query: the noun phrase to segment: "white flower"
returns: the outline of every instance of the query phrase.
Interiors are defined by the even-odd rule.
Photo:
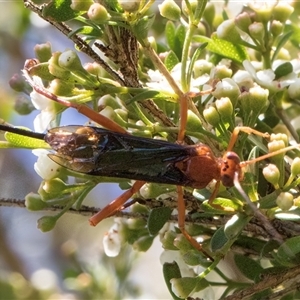
[[[256,70],[250,61],[244,60],[243,65],[246,71],[251,75],[255,82],[259,84],[261,86],[268,89],[271,93],[274,92],[274,93],[279,91],[288,86],[294,82],[296,81],[297,75],[295,72],[291,72],[291,73],[285,76],[282,76],[279,80],[275,80],[275,75],[273,70],[269,69],[265,70],[257,71]]]
[[[38,114],[34,120],[34,127],[35,131],[40,132],[44,132],[47,128],[50,122],[55,118],[56,114],[54,103],[54,102],[50,100],[44,96],[40,94],[35,91],[34,91],[30,93],[31,100],[36,109],[40,110],[40,114]]]
[[[103,244],[104,250],[106,255],[110,257],[116,257],[119,253],[121,249],[121,239],[119,233],[119,224],[117,223],[115,223],[105,235],[103,239]]]
[[[38,156],[37,162],[34,165],[34,169],[39,176],[45,180],[49,180],[54,178],[58,176],[59,173],[61,168],[58,164],[51,160],[48,156],[49,151],[42,149],[37,149],[32,151],[34,155]]]
[[[154,70],[150,70],[148,71],[148,75],[150,78],[150,82],[146,83],[146,85],[150,88],[167,93],[174,94],[173,90],[164,76],[157,70],[153,71]],[[191,84],[190,91],[196,92],[199,92],[199,86],[200,86],[206,83],[211,78],[206,74],[195,79],[192,78],[191,81],[190,86]],[[170,74],[180,87],[181,87],[181,63],[179,63],[171,70]]]
[[[238,85],[242,92],[243,91],[247,91],[253,86],[254,82],[252,76],[247,71],[243,70],[238,70],[233,76],[232,78],[237,85]]]

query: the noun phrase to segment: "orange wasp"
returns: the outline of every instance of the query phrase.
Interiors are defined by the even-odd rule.
[[[217,182],[208,202],[214,207],[213,201],[217,194],[221,182],[226,187],[237,186],[243,177],[242,168],[253,163],[298,147],[297,145],[284,148],[249,161],[240,162],[238,155],[232,151],[240,131],[250,134],[254,134],[269,139],[269,134],[260,132],[248,127],[236,127],[232,134],[227,150],[222,157],[215,157],[212,151],[207,145],[200,143],[193,145],[186,145],[182,144],[186,119],[187,107],[187,99],[181,99],[181,120],[178,144],[165,141],[133,136],[127,133],[124,128],[86,106],[67,101],[30,82],[33,88],[40,94],[67,107],[72,107],[108,129],[88,126],[80,126],[76,125],[53,128],[44,134],[36,133],[4,125],[0,125],[1,130],[45,140],[55,152],[55,154],[48,154],[50,158],[60,165],[74,171],[95,176],[101,176],[132,179],[136,180],[132,187],[114,200],[100,211],[90,218],[90,224],[95,226],[104,219],[113,215],[147,182],[170,184],[177,186],[178,198],[178,226],[182,233],[195,248],[203,252],[210,258],[200,245],[185,229],[185,204],[183,196],[183,186],[200,189],[206,187],[213,179]]]

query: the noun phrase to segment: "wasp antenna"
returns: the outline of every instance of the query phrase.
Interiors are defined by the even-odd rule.
[[[32,138],[38,139],[40,140],[44,140],[45,136],[45,134],[44,133],[40,133],[34,132],[27,130],[10,126],[6,125],[0,124],[0,131],[10,132],[16,134],[29,137]]]
[[[289,146],[272,152],[268,153],[264,155],[251,160],[241,162],[240,165],[241,167],[245,167],[246,166],[257,162],[277,155],[280,154],[284,153],[291,150],[298,149],[296,148],[300,149],[300,144],[296,144],[296,145]]]

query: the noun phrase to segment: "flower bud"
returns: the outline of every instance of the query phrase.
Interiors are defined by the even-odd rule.
[[[211,106],[203,110],[203,115],[206,121],[211,125],[215,127],[220,123],[220,117],[215,107]]]
[[[47,232],[51,230],[55,227],[56,223],[58,217],[56,216],[43,216],[42,218],[38,219],[37,224],[38,229],[39,229],[43,232]]]
[[[124,120],[120,117],[112,107],[108,106],[105,107],[105,108],[100,111],[100,114],[113,121],[117,123],[122,126],[126,126],[127,125]]]
[[[99,64],[95,62],[91,63],[88,63],[84,64],[84,69],[89,73],[96,76],[97,77],[101,77],[103,75],[102,72],[103,71]]]
[[[60,66],[59,65],[58,61],[61,54],[61,52],[56,52],[54,53],[53,53],[51,58],[49,61],[49,65],[48,67],[50,74],[58,78],[64,79],[67,82],[70,76],[70,72]]]
[[[291,193],[287,192],[283,192],[281,193],[280,193],[276,200],[276,205],[277,203],[278,207],[284,211],[288,211],[293,205],[294,201],[293,195]]]
[[[270,141],[283,141],[285,145],[285,147],[288,146],[289,140],[288,141],[288,136],[284,133],[272,133],[270,137]]]
[[[21,115],[27,115],[31,113],[35,108],[32,103],[30,98],[27,96],[23,94],[19,94],[21,95],[17,95],[14,106],[15,111],[19,113]]]
[[[281,21],[279,22],[285,23],[289,18],[292,13],[293,13],[294,9],[289,3],[285,2],[281,2],[279,1],[273,10],[273,16],[274,20]]]
[[[274,20],[273,20],[270,27],[270,30],[273,36],[276,37],[280,35],[283,31],[283,27],[284,27],[282,23],[280,21]]]
[[[194,74],[194,78],[197,78],[205,74],[210,74],[212,67],[213,69],[213,65],[212,63],[207,61],[208,60],[200,59],[202,60],[197,60],[194,65],[193,70]]]
[[[251,24],[250,25],[248,29],[249,29],[249,33],[251,37],[257,40],[262,43],[265,35],[265,31],[263,23],[259,22],[256,22]]]
[[[269,152],[274,152],[278,150],[282,149],[286,147],[284,141],[280,140],[276,140],[269,142],[268,145]],[[283,153],[277,155],[272,157],[272,159],[276,164],[280,162],[284,157],[285,154]]]
[[[218,79],[220,80],[226,78],[230,78],[232,75],[232,70],[226,66],[224,65],[217,65],[212,71],[212,78],[214,79]]]
[[[43,209],[48,206],[47,205],[41,198],[40,194],[30,193],[25,196],[25,204],[26,208],[30,211],[38,211]]]
[[[221,117],[221,118],[223,121],[224,122],[229,122],[232,120],[233,112],[233,107],[232,103],[228,97],[223,97],[215,101],[216,108]]]
[[[243,109],[243,111],[244,115],[252,118],[252,120],[256,119],[259,114],[263,112],[266,108],[268,103],[268,99],[269,91],[266,89],[264,89],[259,86],[255,86],[251,88],[250,87],[249,92],[245,92],[240,95],[239,100]]]
[[[108,106],[114,109],[121,108],[121,106],[118,102],[116,98],[108,94],[103,96],[98,100],[98,106],[100,111],[104,108]]]
[[[84,70],[84,69],[78,56],[76,52],[72,50],[67,50],[60,54],[60,55],[58,58],[58,65],[63,68],[67,70],[73,71],[75,70],[80,71]]]
[[[71,0],[71,4],[70,6],[72,10],[79,11],[88,11],[90,6],[94,3],[92,0]]]
[[[116,110],[115,108],[115,113],[117,114],[119,118],[123,120],[123,122],[127,122],[128,120],[128,111],[124,108],[117,108]],[[121,124],[120,122],[119,124]]]
[[[88,13],[87,11],[88,18],[98,24],[102,24],[106,22],[106,21],[110,19],[110,15],[109,14],[104,6],[98,3],[93,3],[89,8]]]
[[[61,79],[55,79],[51,81],[49,87],[49,91],[58,96],[68,96],[72,95],[74,86],[73,84],[66,84],[66,82]]]
[[[154,36],[149,36],[148,39],[148,41],[150,45],[155,52],[159,52],[157,50],[157,42]]]
[[[223,39],[236,44],[236,43],[240,43],[241,41],[240,33],[239,33],[233,20],[231,19],[221,22],[223,23],[219,25],[217,29],[217,35],[219,39]]]
[[[135,12],[139,9],[140,3],[140,1],[136,1],[132,0],[128,1],[129,0],[118,0],[118,1],[120,5],[123,9],[123,10],[131,13]]]
[[[249,2],[249,6],[253,9],[255,13],[254,15],[254,19],[256,22],[260,22],[267,23],[271,18],[272,12],[275,4],[271,0],[268,4],[268,2],[254,2],[254,0],[252,4],[252,2]]]
[[[179,20],[181,16],[181,10],[174,0],[164,0],[162,4],[158,5],[159,10],[161,15],[166,18],[170,20],[175,21]]]
[[[43,44],[38,44],[34,47],[34,51],[36,56],[40,63],[47,62],[48,62],[52,55],[51,43],[47,42]]]
[[[233,107],[235,107],[238,98],[241,93],[240,92],[239,86],[237,85],[233,79],[229,78],[225,78],[221,80],[223,81],[218,82],[215,89],[212,93],[212,95],[218,99],[222,98],[223,97],[228,97],[232,103]]]
[[[242,12],[242,13],[237,16],[236,16],[235,20],[235,24],[238,28],[247,33],[249,32],[249,27],[252,22],[250,16],[247,12]]]
[[[18,92],[30,93],[30,87],[27,83],[24,77],[19,74],[14,74],[9,81],[9,84],[12,89]]]
[[[295,198],[294,201],[294,205],[298,207],[300,207],[300,196],[299,196]]]
[[[266,107],[268,103],[269,90],[267,89],[261,88],[260,86],[257,86],[250,88],[249,92],[251,100],[251,107],[254,112],[258,114],[262,112]]]
[[[279,188],[279,185],[278,185],[280,177],[280,172],[276,165],[272,164],[269,164],[269,165],[263,168],[263,174],[266,180],[269,182],[277,189]]]
[[[196,114],[195,114],[190,110],[188,110],[187,120],[186,129],[186,130],[191,131],[198,132],[200,127],[202,126],[202,122],[201,121]]]
[[[299,175],[300,173],[300,158],[298,157],[296,157],[293,161],[291,165],[291,175],[294,176],[294,177]]]

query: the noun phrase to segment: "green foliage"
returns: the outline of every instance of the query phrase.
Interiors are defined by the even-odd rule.
[[[89,151],[84,152],[96,138],[92,135],[82,144],[71,141],[82,156],[77,160],[74,153],[49,157],[69,168],[58,167],[45,153],[40,154],[35,169],[43,179],[37,194],[31,193],[26,197],[27,208],[33,212],[58,205],[62,210],[55,215],[40,217],[38,227],[44,232],[53,229],[58,219],[71,208],[80,209],[88,193],[99,183],[109,181],[118,182],[122,188],[135,190],[132,196],[141,202],[132,206],[132,219],[117,220],[117,229],[109,230],[107,246],[115,254],[127,243],[139,251],[148,251],[155,237],[159,235],[165,252],[179,256],[181,262],[163,263],[163,275],[173,300],[186,298],[215,285],[224,288],[223,298],[244,288],[251,289],[248,284],[229,278],[218,266],[223,257],[232,257],[237,270],[256,284],[268,269],[264,265],[281,266],[268,276],[280,277],[280,272],[290,272],[289,268],[299,267],[299,235],[293,222],[300,219],[299,185],[298,146],[286,148],[292,140],[299,143],[299,89],[298,46],[300,42],[298,8],[278,3],[259,7],[250,3],[236,16],[228,9],[226,0],[219,16],[211,2],[208,6],[206,1],[183,1],[181,8],[172,0],[164,0],[157,12],[154,8],[155,1],[101,1],[101,3],[54,0],[41,7],[27,0],[28,7],[58,29],[74,42],[74,48],[90,57],[90,63],[83,64],[77,51],[60,49],[54,53],[49,42],[35,47],[36,58],[26,62],[24,74],[28,83],[15,76],[10,81],[11,87],[26,98],[30,97],[39,114],[34,122],[35,130],[42,131],[58,126],[67,107],[72,107],[85,114],[98,126],[106,127],[113,131],[128,132],[136,136],[167,140],[174,144],[183,124],[187,135],[181,143],[205,143],[216,157],[211,164],[193,162],[195,156],[209,156],[200,146],[188,157],[167,165],[167,159],[154,169],[141,166],[142,171],[149,176],[166,176],[169,167],[175,165],[182,174],[182,178],[199,175],[198,190],[189,182],[178,182],[185,186],[184,198],[188,212],[185,219],[194,225],[182,229],[184,208],[181,202],[178,216],[180,228],[163,226],[171,219],[176,198],[175,187],[157,183],[144,185],[138,192],[127,178],[109,178],[87,175],[98,160],[98,156],[88,159]],[[45,143],[7,132],[0,144],[0,148],[50,148]],[[233,157],[218,158],[227,150],[236,152],[242,162],[234,170],[235,180],[228,175],[234,186],[225,183],[226,175],[222,177],[220,163]],[[124,152],[120,151],[113,159],[106,158],[105,163],[131,170],[130,162],[124,162]],[[108,208],[99,216],[100,221],[122,208],[129,191],[114,203],[113,212]],[[237,124],[274,135],[267,141],[268,136],[244,128],[235,141],[230,138]],[[223,183],[218,191],[202,186],[210,172],[216,181]],[[100,288],[90,298],[95,298],[103,292],[92,267],[89,271],[92,282]],[[259,295],[263,297],[276,291],[275,286],[269,286],[266,279]],[[189,235],[204,238],[201,248],[195,240],[191,243],[185,238]],[[215,282],[206,276],[213,270],[224,282]],[[119,276],[125,282],[130,268],[127,264]],[[122,139],[115,138],[129,153],[131,149]],[[181,109],[187,105],[187,125],[183,123],[185,116]],[[137,294],[127,286],[125,291],[132,296]],[[71,165],[76,165],[81,174],[71,170]],[[181,275],[184,268],[188,269],[189,276]],[[105,297],[125,296],[120,292]],[[64,137],[57,147],[68,143]],[[8,296],[13,292],[8,287],[4,287]],[[239,167],[245,169],[245,174],[239,174]],[[89,299],[90,295],[86,289],[83,294]],[[149,158],[151,148],[145,155],[145,160]],[[265,154],[260,164],[253,165]],[[32,107],[19,111],[30,112]],[[266,158],[272,163],[266,167]]]

